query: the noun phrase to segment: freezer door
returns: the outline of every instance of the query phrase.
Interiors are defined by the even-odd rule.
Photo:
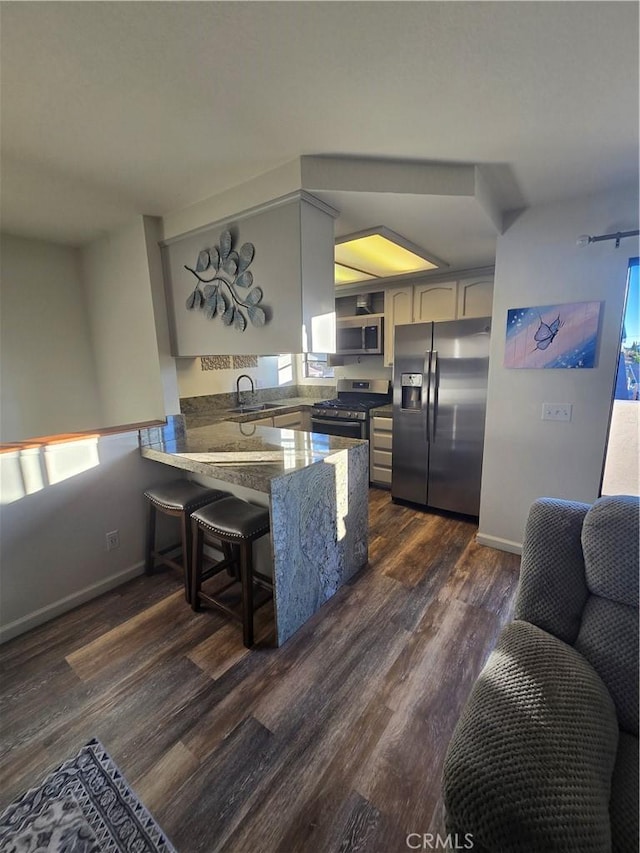
[[[393,425],[392,450],[392,475],[391,492],[393,498],[427,505],[427,495],[429,449],[427,431],[427,419],[429,400],[429,389],[428,382],[433,323],[403,325],[395,327],[394,352]],[[408,384],[420,394],[420,405],[416,407],[416,400],[413,394],[405,396],[405,404],[403,408],[402,376]],[[421,377],[420,385],[416,380]]]
[[[429,431],[430,437],[428,503],[432,507],[475,516],[479,515],[480,489],[484,436],[486,396],[491,318],[475,318],[449,322],[438,322],[434,324],[431,376],[432,393],[429,414]]]

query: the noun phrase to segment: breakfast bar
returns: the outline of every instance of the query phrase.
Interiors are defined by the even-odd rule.
[[[366,441],[227,421],[187,430],[181,420],[169,418],[165,427],[141,431],[141,453],[146,458],[190,472],[194,479],[206,485],[224,489],[253,503],[269,507],[271,532],[269,553],[260,555],[272,577],[277,646],[281,645],[300,627],[351,577],[366,564],[368,557],[368,447]]]

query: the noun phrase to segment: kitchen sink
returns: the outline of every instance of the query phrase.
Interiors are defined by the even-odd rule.
[[[282,404],[263,403],[262,404],[248,405],[244,405],[227,410],[230,413],[248,413],[264,411],[264,410],[278,408],[282,406]]]

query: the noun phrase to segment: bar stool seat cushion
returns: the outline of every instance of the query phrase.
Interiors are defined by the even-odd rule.
[[[172,511],[185,511],[189,513],[211,502],[227,497],[229,493],[221,490],[211,489],[187,480],[175,480],[150,489],[145,492],[145,497],[160,509],[164,509]]]
[[[205,530],[214,535],[218,534],[228,539],[234,539],[251,541],[263,535],[269,531],[269,508],[255,506],[235,497],[228,497],[217,501],[213,504],[203,507],[192,514],[192,520]]]

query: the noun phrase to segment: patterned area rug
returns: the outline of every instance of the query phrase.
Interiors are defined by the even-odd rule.
[[[74,758],[67,761],[47,777],[39,787],[31,789],[7,807],[0,817],[0,850],[4,853],[43,853],[50,850],[59,853],[151,853],[155,851],[175,853],[174,849],[149,813],[132,792],[119,770],[99,741],[93,738]]]

